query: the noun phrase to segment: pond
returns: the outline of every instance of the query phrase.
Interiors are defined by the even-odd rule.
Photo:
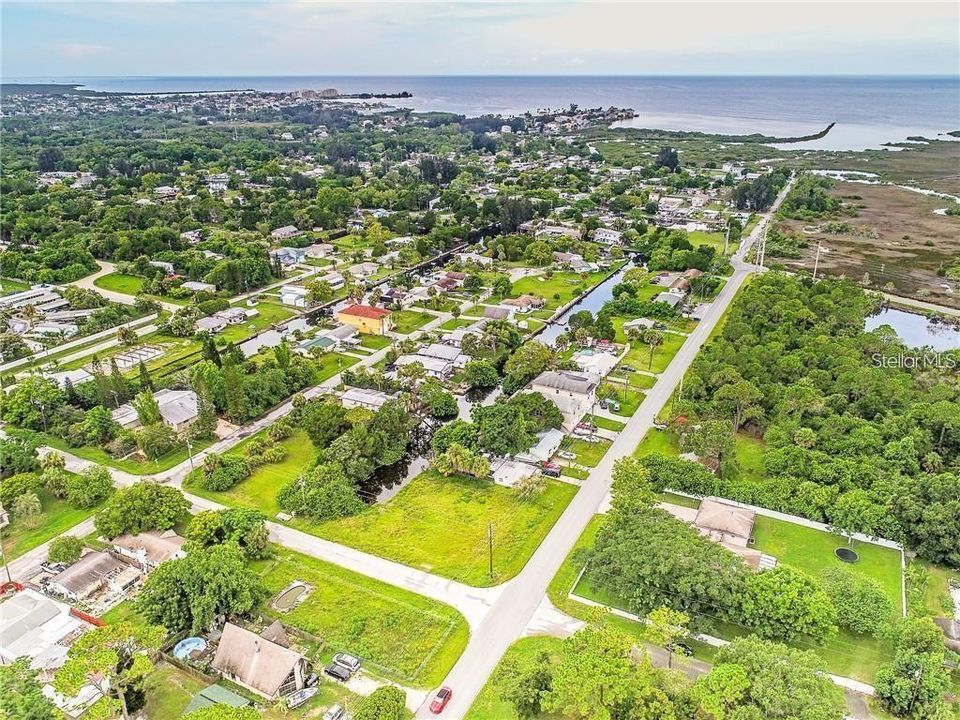
[[[952,324],[934,322],[925,316],[893,308],[887,308],[866,318],[865,330],[870,331],[885,325],[892,327],[903,343],[909,347],[918,348],[928,346],[937,351],[960,349],[960,329]]]
[[[549,346],[553,345],[557,337],[567,331],[567,322],[574,313],[584,310],[588,310],[595,314],[600,310],[607,301],[613,298],[613,289],[622,279],[625,273],[632,266],[628,264],[605,280],[565,311],[561,317],[554,323],[548,325],[534,338],[539,342]]]

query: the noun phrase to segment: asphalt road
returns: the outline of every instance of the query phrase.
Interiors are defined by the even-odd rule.
[[[609,492],[613,467],[617,460],[631,455],[671,396],[701,348],[723,316],[737,292],[755,268],[743,262],[743,258],[753,243],[760,238],[768,218],[776,210],[789,188],[789,184],[738,250],[732,261],[734,273],[722,289],[702,320],[688,338],[600,462],[593,470],[567,508],[519,575],[506,586],[484,619],[472,634],[466,649],[443,683],[453,689],[453,697],[444,712],[446,718],[463,719],[510,644],[522,636],[543,598],[552,579]],[[427,701],[415,713],[418,718],[432,718]]]

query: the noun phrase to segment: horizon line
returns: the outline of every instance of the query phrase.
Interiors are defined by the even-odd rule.
[[[140,74],[134,75],[12,75],[9,79],[35,80],[45,78],[53,80],[68,80],[72,78],[111,79],[225,79],[233,78],[246,79],[300,78],[304,79],[319,78],[497,78],[710,78],[720,79],[725,78],[917,78],[960,79],[960,74],[930,73],[822,73],[815,74],[797,73],[762,74],[713,74],[669,73],[647,74],[613,73],[560,73],[538,74],[494,74],[476,73],[430,74],[365,73],[361,74],[211,74],[165,75]],[[6,76],[0,75],[0,81],[9,80]]]

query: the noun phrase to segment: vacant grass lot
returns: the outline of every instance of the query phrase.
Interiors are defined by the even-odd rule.
[[[328,522],[308,530],[328,539],[472,585],[487,586],[503,582],[518,573],[575,494],[577,488],[559,481],[551,481],[540,496],[528,501],[519,500],[514,491],[488,481],[461,477],[444,477],[429,471],[420,475],[386,504],[374,506],[358,516]],[[488,524],[492,524],[494,567],[493,578],[488,571]]]
[[[639,341],[631,342],[631,348],[627,353],[622,362],[637,369],[658,373],[663,372],[686,340],[686,335],[669,332],[662,333],[663,343],[655,347],[651,362],[650,347]]]
[[[94,513],[97,508],[82,509],[74,508],[65,500],[57,498],[44,488],[36,492],[42,503],[42,512],[34,527],[27,527],[22,520],[13,518],[10,524],[0,532],[5,558],[9,561],[67,531]]]
[[[518,717],[514,704],[501,699],[500,694],[504,688],[499,674],[495,673],[486,683],[467,714],[466,720],[512,720]],[[497,668],[509,662],[520,661],[520,662],[531,661],[542,652],[547,652],[552,656],[556,656],[563,641],[559,638],[540,636],[520,638],[509,648]]]
[[[144,279],[137,276],[114,272],[100,277],[94,280],[94,285],[103,289],[129,295],[136,295],[141,292],[144,284]]]
[[[309,583],[313,588],[305,600],[287,613],[278,612],[267,602],[264,610],[267,614],[322,638],[324,642],[324,657],[343,650],[358,655],[375,671],[402,682],[430,688],[440,683],[464,649],[468,636],[467,622],[453,608],[405,590],[391,586],[317,559],[275,546],[272,558],[254,564],[271,593],[271,598],[295,580]]]
[[[381,335],[361,334],[360,336],[360,342],[362,347],[372,350],[379,350],[388,347],[393,341],[390,337]]]
[[[421,328],[435,318],[435,316],[425,312],[406,309],[392,313],[393,329],[396,333],[403,334],[409,334]]]
[[[513,284],[510,296],[515,297],[525,294],[537,295],[546,299],[545,310],[553,310],[569,302],[590,288],[599,283],[610,274],[609,269],[588,274],[584,276],[574,272],[554,272],[550,279],[543,276],[535,276],[522,278]]]
[[[622,383],[603,382],[597,393],[598,399],[603,400],[608,398],[620,405],[620,409],[616,410],[612,407],[607,407],[608,411],[616,415],[630,418],[636,411],[645,398],[645,394],[638,390],[633,389],[629,384],[625,387]]]
[[[243,341],[276,323],[281,322],[293,316],[293,311],[275,302],[260,301],[256,307],[258,314],[242,324],[230,325],[219,335],[225,342],[237,344]],[[239,307],[246,309],[244,305],[240,303]]]
[[[149,720],[157,720],[180,717],[194,695],[207,686],[209,683],[167,663],[161,662],[153,673],[146,679],[146,704],[143,711]]]
[[[2,291],[0,295],[5,295],[29,289],[30,285],[28,283],[10,278],[4,277],[0,277],[0,287],[2,287]]]
[[[293,435],[280,443],[288,451],[284,461],[280,463],[262,465],[248,478],[226,491],[220,492],[204,490],[192,477],[185,482],[185,488],[192,493],[226,505],[257,509],[272,518],[281,510],[276,502],[276,496],[282,486],[313,465],[317,456],[317,451],[305,432],[298,429]],[[253,438],[267,431],[263,430],[234,447],[226,454],[236,456],[243,456],[245,447]]]
[[[461,317],[459,318],[453,318],[448,320],[441,325],[439,329],[449,331],[451,331],[461,327],[466,327],[473,324],[475,321]]]
[[[577,457],[573,462],[591,468],[596,466],[601,460],[612,444],[609,440],[604,440],[595,443],[591,443],[579,438],[574,438],[566,437],[561,444],[562,449],[575,453]]]

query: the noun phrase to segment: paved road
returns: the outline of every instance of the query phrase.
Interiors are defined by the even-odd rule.
[[[936,304],[916,299],[899,296],[887,293],[882,293],[884,298],[894,303],[919,309],[928,312],[938,312],[947,315],[960,318],[960,309]]]
[[[465,718],[474,700],[510,645],[522,635],[541,603],[550,582],[609,492],[613,465],[619,459],[630,455],[648,430],[741,287],[754,268],[742,261],[745,254],[761,235],[770,215],[776,210],[789,188],[789,183],[732,259],[734,273],[724,286],[700,323],[690,334],[670,364],[600,462],[593,470],[565,511],[518,576],[509,583],[471,637],[467,647],[443,683],[454,690],[453,696],[445,712],[451,718]],[[417,711],[417,718],[432,718],[426,701]]]
[[[94,284],[97,279],[106,275],[116,272],[116,266],[112,263],[101,260],[97,260],[100,269],[95,273],[67,284],[92,290],[115,302],[132,306],[135,302],[134,296],[98,287]],[[158,300],[159,305],[165,310],[172,313],[181,309],[181,305]]]

